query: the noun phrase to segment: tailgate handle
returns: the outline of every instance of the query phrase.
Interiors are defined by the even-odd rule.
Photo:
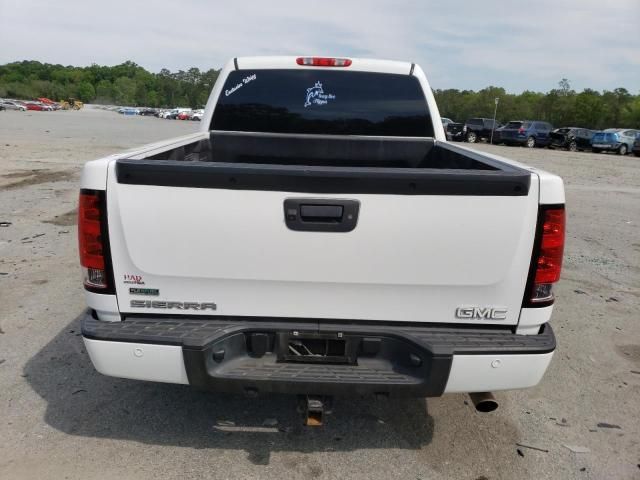
[[[338,222],[342,220],[344,207],[340,205],[310,205],[304,204],[300,206],[300,216],[303,222]]]
[[[292,198],[284,200],[284,214],[286,226],[293,231],[338,232],[348,232],[353,230],[357,223],[360,202],[356,200],[318,199],[301,198],[303,199]]]

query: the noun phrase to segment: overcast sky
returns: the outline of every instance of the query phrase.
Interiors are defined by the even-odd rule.
[[[612,89],[621,86],[635,93],[640,92],[640,0],[556,0],[512,1],[508,0],[454,1],[400,0],[395,1],[309,0],[230,1],[204,0],[100,0],[0,0],[0,63],[28,59],[67,65],[116,64],[129,59],[154,72],[164,67],[174,71],[196,66],[202,69],[219,68],[228,58],[245,55],[298,54],[373,57],[414,61],[423,67],[434,88],[459,88],[478,89],[491,85],[504,87],[509,91],[535,90],[546,91],[555,87],[562,77],[568,78],[574,88]]]

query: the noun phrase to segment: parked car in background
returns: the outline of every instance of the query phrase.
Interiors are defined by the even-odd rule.
[[[178,112],[177,119],[180,120],[190,120],[192,115],[192,112],[190,111],[183,111],[179,113]]]
[[[632,150],[634,154],[636,157],[640,157],[640,134],[637,134],[634,142]]]
[[[60,104],[48,98],[44,97],[40,97],[36,99],[42,104],[51,107],[51,110],[57,110],[61,108]]]
[[[37,111],[42,111],[47,109],[41,104],[33,102],[28,102],[26,103],[25,103],[27,111],[28,110]]]
[[[441,117],[441,121],[444,128],[446,131],[447,126],[449,123],[453,123],[453,120],[446,117]]]
[[[596,133],[592,140],[592,150],[594,153],[607,152],[615,152],[621,155],[625,155],[632,151],[637,134],[640,133],[638,130],[628,129],[605,129],[604,131]]]
[[[591,150],[591,141],[595,132],[588,129],[573,127],[563,127],[553,130],[550,134],[550,147],[566,149],[570,151],[587,150]]]
[[[445,132],[448,140],[457,141],[465,141],[465,133],[464,129],[465,125],[462,123],[455,122],[451,122],[446,125]]]
[[[2,111],[6,110],[4,106],[5,105],[0,104],[0,111]]]
[[[201,121],[204,113],[204,111],[203,109],[199,109],[199,110],[194,111],[190,119],[193,121]]]
[[[470,143],[474,143],[482,139],[490,140],[493,131],[501,126],[500,124],[489,118],[471,118],[465,122],[463,129],[464,138]]]
[[[123,107],[118,110],[118,113],[125,115],[138,115],[140,114],[140,110],[136,108],[130,107]]]
[[[165,111],[161,118],[170,119],[177,119],[180,114],[184,112],[189,112],[189,114],[192,110],[191,108],[179,107],[173,109]]]
[[[539,121],[523,120],[525,121],[510,121],[504,127],[499,130],[498,136],[500,142],[506,145],[522,145],[529,148],[547,146],[550,142],[550,134],[553,128],[549,122]]]
[[[156,114],[156,110],[152,108],[143,108],[139,110],[139,115],[144,116],[155,116]]]
[[[2,106],[7,110],[25,111],[27,110],[26,106],[20,103],[13,101],[7,100],[5,100],[1,102]]]
[[[167,112],[163,118],[175,120],[180,112],[179,113],[178,109],[172,109]]]

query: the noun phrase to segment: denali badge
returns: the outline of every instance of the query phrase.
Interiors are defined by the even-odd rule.
[[[138,300],[131,300],[129,305],[133,308],[149,308],[166,309],[189,310],[216,310],[216,304],[211,302],[207,303],[208,302],[199,303],[201,302],[186,302],[164,301]]]
[[[455,317],[459,319],[493,320],[506,320],[507,309],[502,307],[469,307],[458,307],[455,312]]]

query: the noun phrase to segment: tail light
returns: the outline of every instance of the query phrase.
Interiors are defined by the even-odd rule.
[[[343,58],[314,57],[298,57],[295,62],[299,65],[308,66],[331,67],[347,67],[352,64],[352,60]]]
[[[84,278],[84,285],[86,289],[104,292],[108,291],[111,286],[109,280],[108,272],[107,251],[108,246],[106,234],[106,212],[104,198],[104,192],[84,189],[80,192],[78,214],[78,236],[80,263],[83,268]]]
[[[551,304],[554,300],[552,287],[560,278],[565,238],[565,210],[563,206],[543,207],[541,214],[541,229],[539,235],[539,246],[532,259],[533,279],[529,299],[532,304]]]
[[[519,135],[520,134],[524,134],[525,133],[525,129],[522,127],[521,126],[518,130]]]

